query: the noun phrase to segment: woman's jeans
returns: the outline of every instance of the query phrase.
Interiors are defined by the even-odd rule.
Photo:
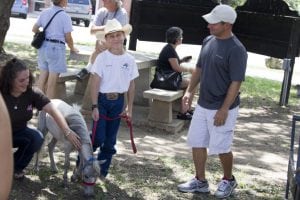
[[[124,95],[122,94],[115,100],[108,100],[105,94],[99,93],[98,102],[99,114],[100,116],[96,128],[96,133],[93,146],[94,150],[100,146],[100,151],[98,155],[98,160],[106,160],[106,162],[101,165],[101,175],[105,177],[107,176],[110,164],[111,164],[112,157],[116,152],[115,146],[117,138],[117,135],[121,119],[120,119],[119,115],[122,113],[124,104]],[[106,117],[115,120],[110,120],[102,119]]]
[[[13,146],[14,148],[18,148],[16,152],[14,154],[14,170],[15,172],[19,172],[26,168],[30,162],[35,152],[37,152],[41,147],[43,143],[44,139],[42,133],[36,129],[33,129],[27,127],[23,129],[18,131],[13,132]]]

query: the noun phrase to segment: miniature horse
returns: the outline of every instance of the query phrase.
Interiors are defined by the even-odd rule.
[[[98,176],[100,176],[100,166],[104,161],[98,161],[94,160],[93,155],[93,151],[90,137],[88,133],[88,129],[84,119],[80,113],[78,107],[74,105],[73,107],[61,100],[56,99],[52,99],[51,102],[64,116],[69,126],[75,133],[79,135],[82,146],[79,152],[79,165],[74,169],[71,181],[77,180],[80,175],[82,179],[84,187],[84,196],[94,196],[94,185],[96,181]],[[53,154],[56,143],[59,141],[63,143],[63,149],[65,154],[64,171],[63,180],[64,178],[64,185],[67,186],[68,184],[68,179],[67,174],[70,164],[70,154],[74,148],[72,144],[69,141],[64,135],[62,131],[58,126],[51,116],[43,111],[41,111],[38,118],[38,128],[45,137],[48,131],[53,135],[51,142],[48,145],[49,154],[51,163],[51,167],[53,171],[58,172],[57,167],[54,160]],[[35,168],[38,169],[38,155],[37,153]]]

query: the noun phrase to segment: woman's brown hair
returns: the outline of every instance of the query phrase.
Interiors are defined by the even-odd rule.
[[[10,94],[11,91],[13,86],[13,82],[16,77],[17,77],[17,73],[21,71],[28,70],[28,68],[24,62],[19,59],[15,58],[14,58],[9,61],[6,64],[2,69],[0,75],[0,90],[2,94]],[[31,89],[33,84],[33,76],[31,72],[30,71],[29,79],[29,83],[27,89]]]

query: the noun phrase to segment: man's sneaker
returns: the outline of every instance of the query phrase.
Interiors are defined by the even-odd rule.
[[[201,181],[195,178],[194,178],[189,181],[185,183],[183,183],[177,186],[177,189],[181,192],[191,192],[191,193],[195,192],[208,193],[210,192],[209,187],[209,185],[207,181]]]
[[[237,183],[234,176],[233,175],[233,179],[231,180],[222,179],[220,183],[218,184],[218,188],[214,195],[218,198],[226,198],[230,196],[235,188],[237,187]]]

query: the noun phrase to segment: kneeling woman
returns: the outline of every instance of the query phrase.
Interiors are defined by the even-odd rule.
[[[72,144],[78,149],[81,147],[79,137],[69,128],[67,123],[61,113],[53,106],[48,98],[40,91],[32,87],[33,77],[26,65],[20,60],[15,58],[7,62],[7,63],[2,69],[0,76],[0,90],[2,94],[10,116],[13,135],[13,147],[18,148],[14,155],[14,175],[15,179],[19,179],[24,178],[24,170],[30,162],[35,152],[37,152],[41,147],[44,139],[42,134],[38,130],[27,126],[27,122],[33,118],[33,109],[43,110],[51,115],[55,120],[59,126],[65,133],[65,135]]]

